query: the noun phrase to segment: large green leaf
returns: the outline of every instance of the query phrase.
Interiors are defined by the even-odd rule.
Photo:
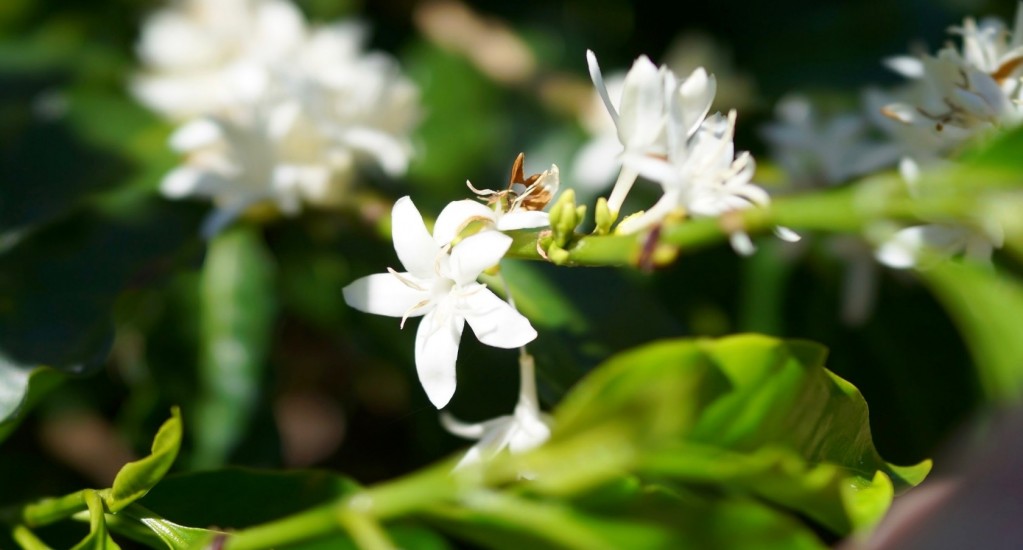
[[[6,439],[14,430],[24,417],[26,412],[32,408],[37,401],[64,378],[60,373],[52,369],[42,367],[31,369],[27,369],[11,364],[0,356],[0,442]]]
[[[211,241],[205,262],[201,284],[202,314],[200,389],[195,414],[193,463],[199,467],[211,467],[223,464],[245,433],[258,401],[274,317],[274,267],[262,245],[260,233],[253,227],[239,226],[219,235]]]
[[[107,508],[115,513],[142,497],[160,481],[170,468],[177,456],[182,441],[182,424],[179,410],[175,407],[172,411],[172,417],[165,422],[155,436],[150,455],[142,459],[126,464],[118,473],[109,492],[105,497]]]
[[[551,441],[568,440],[615,425],[631,434],[639,471],[750,494],[809,516],[840,534],[869,526],[881,518],[892,498],[894,485],[904,487],[918,484],[930,469],[929,461],[910,467],[895,467],[882,460],[871,440],[866,403],[854,387],[823,368],[825,349],[818,345],[799,341],[784,341],[757,335],[743,335],[716,340],[676,340],[651,344],[612,358],[572,391],[556,413],[556,431]]]
[[[973,354],[982,384],[988,396],[995,399],[1018,401],[1023,395],[1023,325],[1020,321],[1023,315],[1023,285],[1016,279],[991,267],[959,262],[947,261],[920,273],[954,320]]]

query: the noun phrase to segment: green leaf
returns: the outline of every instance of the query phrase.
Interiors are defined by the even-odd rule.
[[[551,444],[580,438],[585,432],[596,434],[612,425],[626,430],[636,450],[637,471],[660,476],[674,476],[684,482],[705,484],[753,495],[805,515],[842,534],[874,524],[889,507],[895,485],[902,488],[918,484],[930,469],[929,460],[911,467],[897,467],[883,461],[872,443],[866,404],[856,388],[822,367],[827,351],[819,345],[800,341],[785,341],[758,335],[742,335],[715,340],[674,340],[651,344],[612,358],[581,382],[567,397],[557,412]],[[556,450],[550,448],[547,462],[556,462]]]
[[[222,465],[244,435],[258,402],[274,318],[274,267],[262,244],[260,234],[251,226],[238,226],[219,235],[211,241],[204,266],[201,285],[202,313],[200,391],[196,405],[193,435],[195,442],[193,461],[198,468]]]
[[[337,499],[358,489],[358,485],[349,479],[327,472],[311,471],[274,472],[235,468],[170,476],[154,487],[139,503],[176,524],[192,526],[216,525],[222,528],[238,529],[278,519]]]
[[[185,550],[204,547],[210,541],[222,534],[218,531],[182,526],[169,521],[133,502],[116,515],[108,515],[106,519],[109,529],[114,532],[153,548],[167,547],[172,550]]]
[[[431,522],[455,536],[489,548],[505,549],[530,548],[568,548],[586,550],[628,548],[666,548],[691,549],[720,548],[818,549],[825,548],[818,539],[796,520],[752,500],[722,499],[707,500],[691,495],[684,496],[645,485],[613,505],[589,506],[586,495],[575,503],[522,499],[494,493],[478,495],[465,499],[465,508],[442,510],[428,514]]]
[[[0,442],[6,439],[16,428],[26,414],[44,394],[64,380],[64,376],[52,369],[42,367],[27,369],[12,364],[0,355]]]
[[[118,473],[109,492],[105,498],[108,509],[114,514],[136,500],[146,495],[163,477],[170,468],[177,456],[182,441],[182,424],[179,410],[175,407],[171,410],[172,416],[161,427],[154,438],[151,454],[143,459],[126,464]]]
[[[961,332],[973,355],[982,385],[989,397],[998,400],[1019,401],[1023,395],[1023,323],[1019,322],[1023,314],[1023,285],[1016,279],[991,267],[950,261],[946,261],[919,273],[949,313]]]

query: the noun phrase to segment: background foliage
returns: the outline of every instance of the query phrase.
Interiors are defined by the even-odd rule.
[[[853,104],[860,85],[894,82],[878,61],[919,38],[934,46],[944,40],[944,29],[969,13],[1011,16],[1011,2],[750,2],[688,8],[685,22],[668,17],[653,2],[475,2],[473,7],[506,23],[534,54],[538,69],[522,81],[501,82],[419,32],[416,2],[299,1],[312,20],[357,15],[373,25],[372,46],[394,53],[421,89],[427,114],[416,137],[422,151],[405,180],[392,182],[369,173],[375,187],[350,209],[236,226],[209,247],[197,234],[206,204],[162,200],[156,192],[160,177],[176,162],[165,141],[172,129],[130,99],[124,86],[136,63],[132,48],[141,18],[155,3],[126,0],[97,2],[7,0],[0,8],[0,468],[0,507],[89,487],[112,487],[106,506],[145,506],[182,525],[248,527],[332,501],[362,486],[408,474],[465,446],[440,428],[435,411],[414,381],[412,331],[396,332],[394,320],[360,314],[343,304],[342,286],[395,261],[386,232],[388,200],[410,192],[425,213],[466,194],[462,182],[498,187],[519,150],[538,168],[553,162],[565,167],[586,137],[565,102],[551,85],[566,80],[587,85],[583,52],[592,47],[606,67],[625,67],[642,52],[658,59],[680,38],[699,33],[721,45],[746,81],[737,142],[767,161],[756,131],[780,96],[795,89],[837,104]],[[753,259],[741,259],[725,246],[681,250],[678,261],[650,273],[610,268],[563,269],[537,262],[508,262],[504,269],[520,307],[543,335],[531,349],[539,367],[541,396],[548,409],[561,402],[554,442],[567,445],[617,413],[644,425],[621,388],[662,377],[660,373],[641,374],[642,365],[681,365],[676,359],[638,360],[642,354],[710,353],[717,378],[739,376],[727,368],[732,340],[667,343],[615,355],[652,340],[752,332],[824,343],[830,351],[825,372],[819,347],[792,343],[791,378],[739,381],[779,401],[810,375],[857,415],[855,429],[873,432],[861,452],[873,466],[852,472],[848,455],[828,455],[826,468],[799,446],[774,449],[775,433],[734,412],[750,402],[721,396],[693,426],[649,426],[678,434],[677,449],[647,449],[643,435],[623,436],[643,459],[609,468],[564,493],[567,505],[548,494],[507,494],[546,503],[561,523],[658,545],[661,532],[628,523],[670,500],[673,506],[762,525],[766,533],[795,521],[758,500],[813,519],[828,542],[876,519],[871,490],[890,495],[902,475],[888,464],[916,464],[935,454],[954,432],[992,400],[1019,397],[1023,291],[1017,276],[1023,240],[1014,232],[994,268],[952,264],[918,276],[881,270],[873,314],[860,326],[843,323],[839,315],[845,265],[831,254],[829,241],[808,236],[800,254],[764,239]],[[162,483],[136,505],[115,479],[123,463],[145,455],[172,405],[181,409],[173,471],[184,473],[218,467],[316,468],[345,474],[298,473],[252,481],[262,474],[240,469],[213,482],[194,472]],[[482,419],[505,413],[515,397],[516,365],[507,354],[466,341],[459,359],[459,388],[449,410],[463,419]],[[437,531],[491,546],[515,503],[509,499],[488,512],[454,507],[422,515],[399,513],[390,536],[426,547],[447,547]],[[986,182],[1019,184],[1018,134],[971,164],[952,186],[970,186],[981,169],[999,171]],[[187,510],[187,499],[214,502],[226,497],[279,503],[261,516],[229,517],[238,507]],[[618,466],[667,488],[632,500],[619,497],[641,486],[600,479]],[[693,392],[689,407],[713,402],[715,383],[685,375],[674,388]],[[90,528],[39,531],[55,547],[71,547]],[[821,544],[801,526],[777,547]],[[850,475],[863,489],[861,496],[833,495]],[[551,467],[542,456],[496,468]],[[600,375],[569,391],[584,375],[613,356]],[[728,487],[726,498],[707,498],[705,484]],[[858,393],[835,375],[856,385],[872,408],[868,424]],[[608,418],[585,418],[589,401]],[[101,497],[81,495],[83,511]],[[201,541],[209,532],[174,535]],[[800,406],[777,415],[810,414]]]

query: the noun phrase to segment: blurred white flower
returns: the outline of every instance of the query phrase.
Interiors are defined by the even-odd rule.
[[[1019,4],[1014,32],[1010,33],[1003,22],[994,18],[983,20],[980,25],[968,17],[961,27],[954,27],[950,31],[963,37],[962,49],[949,44],[935,55],[901,56],[885,60],[889,67],[911,80],[911,84],[898,92],[891,102],[882,108],[886,116],[903,124],[923,129],[939,138],[930,140],[934,156],[943,156],[956,151],[962,144],[994,129],[1018,125],[1023,119],[1023,109],[1019,104],[1023,71],[1023,3]],[[914,133],[903,138],[910,140],[919,137],[919,133]],[[920,148],[918,144],[907,145],[907,149]]]
[[[858,113],[850,112],[822,119],[808,99],[800,95],[793,95],[782,99],[775,108],[776,120],[761,127],[761,134],[769,147],[771,155],[784,171],[793,187],[798,188],[824,187],[843,183],[856,176],[863,175],[895,163],[901,152],[895,144],[871,138],[869,121]]]
[[[295,5],[282,0],[183,0],[154,13],[146,22],[138,49],[145,68],[132,84],[139,100],[174,121],[185,122],[172,138],[172,146],[186,154],[184,165],[168,175],[161,188],[171,198],[197,196],[212,199],[219,208],[206,226],[216,229],[255,203],[269,202],[285,215],[297,214],[304,205],[337,206],[361,167],[377,166],[392,178],[405,173],[412,153],[410,133],[419,119],[418,89],[398,71],[395,61],[383,53],[364,53],[365,28],[353,23],[309,27]]]
[[[511,244],[511,238],[496,231],[486,231],[465,238],[452,248],[449,242],[441,243],[428,232],[420,214],[407,195],[396,202],[392,211],[392,234],[395,250],[406,272],[390,271],[361,278],[343,288],[344,297],[350,306],[365,312],[402,318],[402,326],[409,317],[424,316],[417,331],[415,357],[419,379],[431,402],[438,408],[443,408],[454,394],[456,383],[455,365],[462,331],[467,322],[481,343],[502,348],[519,348],[536,338],[537,334],[526,318],[482,284],[475,282],[482,271],[498,263]]]

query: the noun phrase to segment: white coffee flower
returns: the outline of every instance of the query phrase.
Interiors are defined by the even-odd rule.
[[[305,205],[335,206],[342,202],[349,186],[363,167],[377,166],[392,178],[404,175],[413,152],[409,135],[419,118],[418,89],[401,74],[394,60],[381,53],[364,53],[365,27],[350,23],[309,27],[295,6],[282,0],[183,0],[155,13],[146,23],[138,49],[146,70],[133,83],[137,98],[174,121],[187,121],[173,136],[172,145],[187,156],[183,165],[168,175],[161,188],[171,198],[201,197],[210,199],[219,207],[205,225],[215,231],[255,203],[269,202],[285,215],[296,215]]]
[[[475,282],[482,271],[498,263],[511,244],[511,238],[496,231],[485,231],[465,238],[452,248],[449,242],[441,243],[428,232],[420,214],[408,196],[396,201],[392,211],[392,234],[395,250],[406,272],[390,271],[360,278],[344,288],[344,296],[350,306],[365,312],[402,318],[402,326],[409,317],[424,316],[417,331],[415,357],[419,379],[431,402],[438,408],[443,408],[454,394],[456,383],[455,365],[462,331],[467,322],[481,343],[502,348],[519,348],[536,338],[537,334],[526,318],[482,284]]]
[[[668,150],[668,118],[674,113],[675,122],[688,136],[695,132],[708,113],[716,91],[716,80],[702,68],[697,68],[689,77],[681,81],[666,67],[657,67],[644,55],[636,60],[624,79],[620,101],[615,105],[611,100],[594,53],[588,50],[587,57],[591,78],[614,123],[622,150],[620,154],[622,170],[608,201],[609,210],[617,214],[637,176],[637,164],[650,157],[664,156]]]
[[[518,401],[512,414],[502,416],[476,424],[464,423],[447,414],[441,414],[441,422],[446,430],[457,436],[478,441],[465,454],[455,467],[455,471],[490,460],[506,449],[513,454],[522,453],[540,446],[550,438],[553,418],[540,410],[536,389],[535,372],[535,364],[532,356],[523,351],[519,357],[520,373],[520,388]],[[524,477],[529,477],[529,472],[519,472]]]

